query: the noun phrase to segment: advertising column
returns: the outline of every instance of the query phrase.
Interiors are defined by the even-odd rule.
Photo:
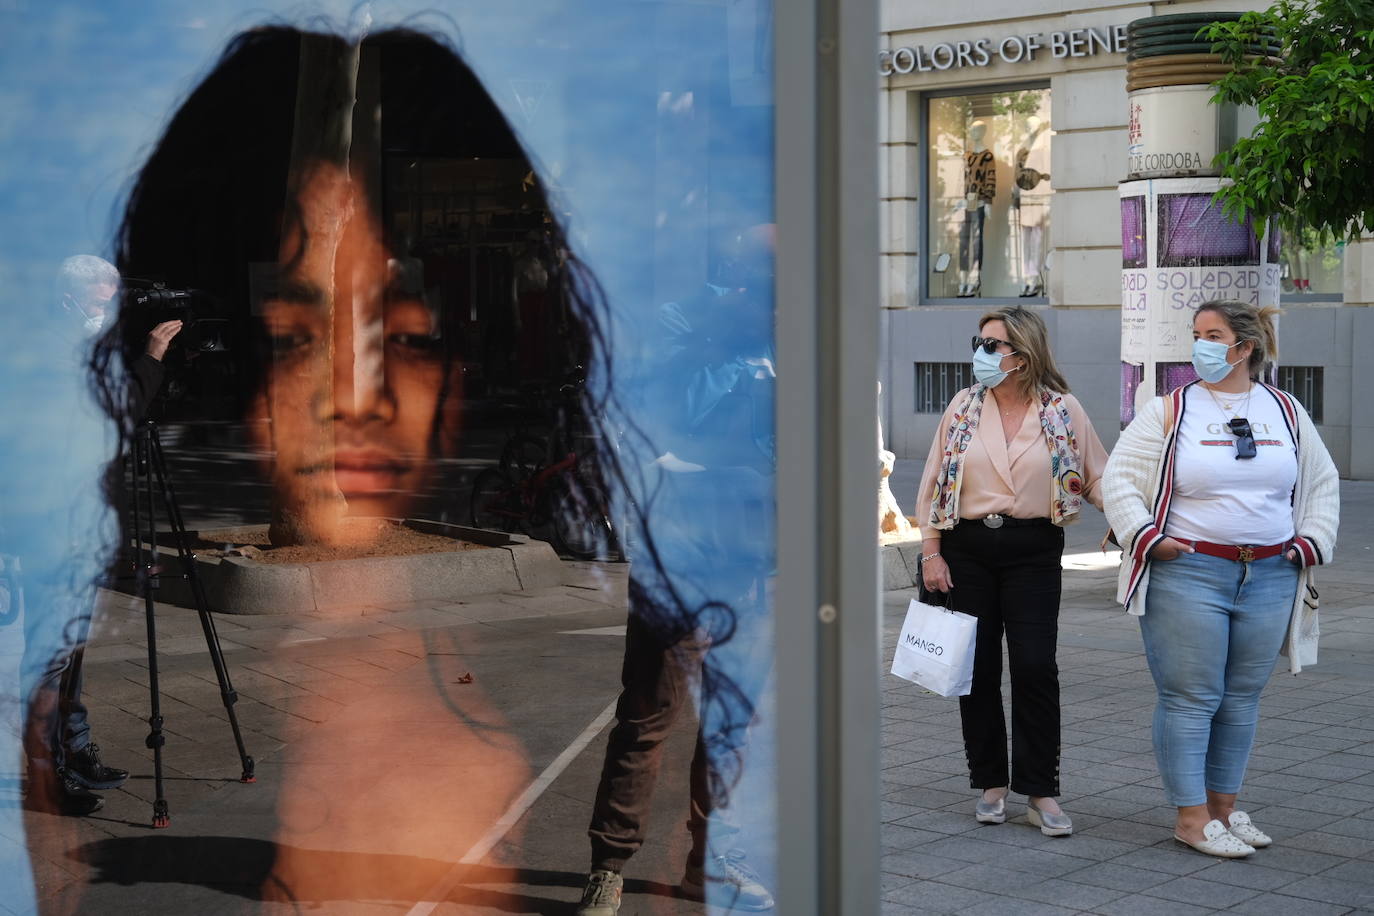
[[[1279,236],[1275,226],[1257,227],[1248,219],[1238,223],[1225,215],[1214,197],[1223,184],[1213,160],[1244,129],[1251,112],[1212,104],[1210,83],[1227,67],[1210,50],[1210,42],[1194,40],[1197,30],[1216,20],[1234,18],[1240,14],[1212,13],[1154,17],[1130,23],[1127,84],[1129,104],[1127,177],[1120,185],[1122,246],[1121,424],[1124,429],[1134,416],[1137,405],[1197,378],[1191,365],[1192,317],[1198,306],[1213,299],[1235,299],[1263,306],[1277,305],[1280,291]]]

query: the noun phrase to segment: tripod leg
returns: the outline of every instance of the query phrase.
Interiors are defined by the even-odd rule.
[[[240,782],[251,783],[256,781],[254,760],[247,752],[234,706],[238,698],[232,684],[203,585],[199,577],[194,554],[190,548],[189,540],[174,490],[167,477],[165,458],[157,429],[150,429],[152,464],[168,513],[170,525],[181,561],[191,589],[219,686],[222,701],[225,708],[242,767]]]
[[[135,524],[135,563],[140,576],[145,602],[145,612],[149,666],[150,714],[149,720],[150,731],[144,743],[154,754],[155,797],[152,822],[154,828],[168,827],[170,822],[168,803],[164,795],[162,749],[165,743],[160,705],[157,662],[154,591],[158,583],[156,527],[151,479],[150,435],[147,430],[140,430],[134,444],[133,493]],[[146,499],[145,514],[139,511],[140,498]],[[144,556],[145,535],[149,546],[146,563]]]

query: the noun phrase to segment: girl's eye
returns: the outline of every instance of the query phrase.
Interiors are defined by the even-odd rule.
[[[269,330],[267,339],[272,353],[276,355],[286,355],[305,348],[313,341],[313,335],[306,331],[298,330],[276,332]]]
[[[391,345],[421,356],[430,357],[440,355],[442,344],[439,335],[398,332],[387,335],[387,342]]]

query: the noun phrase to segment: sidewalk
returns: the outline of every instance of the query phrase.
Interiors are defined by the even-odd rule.
[[[1072,838],[1045,838],[1024,819],[1024,797],[1012,796],[1006,825],[980,826],[971,817],[976,792],[968,787],[957,703],[885,674],[883,730],[883,916],[947,913],[1034,916],[1077,913],[1178,916],[1224,911],[1255,916],[1324,916],[1374,910],[1374,483],[1344,481],[1340,536],[1334,564],[1319,571],[1322,637],[1319,664],[1294,678],[1282,658],[1261,702],[1261,724],[1240,802],[1276,842],[1246,860],[1221,861],[1187,849],[1172,840],[1173,809],[1165,806],[1149,738],[1155,696],[1135,624],[1114,601],[1116,569],[1096,548],[1106,524],[1097,513],[1069,531],[1059,643],[1063,715],[1061,801],[1075,822]],[[911,590],[887,593],[884,603],[885,665],[889,663]]]
[[[585,826],[605,745],[604,718],[618,690],[625,606],[625,566],[580,563],[581,576],[567,587],[446,602],[358,608],[354,617],[217,617],[259,783],[244,785],[196,616],[181,608],[158,609],[171,828],[150,831],[151,755],[144,747],[148,695],[141,603],[109,592],[87,660],[87,696],[106,761],[135,771],[90,819],[27,816],[28,839],[46,912],[185,914],[271,913],[571,914],[588,861]],[[1296,916],[1374,911],[1374,483],[1346,483],[1337,562],[1322,571],[1321,663],[1297,677],[1276,673],[1266,693],[1259,737],[1242,801],[1276,843],[1247,861],[1221,862],[1174,845],[1149,745],[1153,693],[1135,625],[1113,602],[1115,571],[1095,546],[1105,526],[1096,514],[1070,530],[1059,654],[1063,686],[1063,801],[1077,828],[1070,839],[1047,839],[1025,823],[1022,798],[1013,799],[1008,824],[982,827],[972,820],[956,705],[883,673],[883,914],[1191,914],[1218,911]],[[686,763],[692,752],[691,723],[683,722],[669,743],[647,843],[628,868],[624,915],[702,913],[675,893],[685,851]],[[292,842],[282,835],[306,809],[283,810],[280,800],[305,790],[327,811],[334,799],[365,798],[375,814],[363,833]],[[482,833],[423,813],[473,809],[472,822],[489,826],[510,799],[548,771],[544,792],[485,856]],[[283,854],[315,877],[294,887],[294,902],[262,901],[263,878]],[[884,598],[884,635],[889,658],[910,590]],[[495,723],[514,744],[494,745],[460,726]],[[379,773],[406,793],[388,798],[366,780]],[[436,697],[449,704],[438,721],[430,709]],[[501,792],[482,788],[504,778]]]

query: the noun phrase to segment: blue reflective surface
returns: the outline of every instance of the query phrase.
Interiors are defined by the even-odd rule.
[[[702,667],[685,675],[705,687],[700,708],[720,845],[744,845],[766,873],[771,852],[770,700],[774,490],[771,8],[765,3],[524,2],[271,4],[143,2],[0,4],[0,279],[0,550],[12,575],[18,557],[26,608],[18,615],[18,586],[7,588],[0,629],[0,898],[21,912],[35,901],[21,808],[25,766],[19,739],[28,690],[79,641],[120,535],[101,480],[119,446],[113,422],[97,404],[87,365],[95,338],[61,301],[57,266],[74,253],[120,261],[116,237],[134,182],[177,110],[212,70],[231,35],[267,23],[355,37],[398,25],[435,35],[462,54],[523,145],[570,255],[586,266],[588,296],[574,320],[594,325],[578,406],[587,489],[604,491],[614,530],[592,552],[622,552],[631,560],[631,611],[648,624],[653,650],[667,652],[688,636],[710,646]],[[416,514],[468,524],[474,470],[491,467],[522,431],[556,443],[561,420],[546,415],[572,359],[559,353],[552,300],[521,266],[518,237],[479,271],[475,226],[493,240],[501,224],[466,216],[458,255],[397,239],[436,238],[446,227],[425,226],[425,186],[385,171],[435,156],[421,145],[385,149],[379,227],[391,260],[424,262],[423,302],[434,312],[459,314],[445,345],[445,367],[463,366],[463,394],[450,435],[436,407],[427,453],[406,453],[408,461],[435,463],[423,495],[406,493],[371,514]],[[241,367],[259,332],[245,329],[212,386],[213,355],[169,373],[190,392],[166,414],[175,452],[195,455],[195,425],[212,411],[219,428],[240,428],[258,458],[231,466],[234,480],[184,481],[192,517],[265,524],[275,498],[271,451],[251,434],[254,420],[286,425],[279,404],[256,416],[241,403],[282,394]],[[232,161],[200,163],[207,183],[238,167]],[[281,354],[276,351],[258,370],[268,379],[282,376]],[[196,496],[217,487],[229,497],[218,507]],[[221,215],[186,213],[186,226]],[[407,223],[400,200],[418,202]],[[189,284],[208,285],[185,263]],[[128,331],[138,353],[143,327]]]

